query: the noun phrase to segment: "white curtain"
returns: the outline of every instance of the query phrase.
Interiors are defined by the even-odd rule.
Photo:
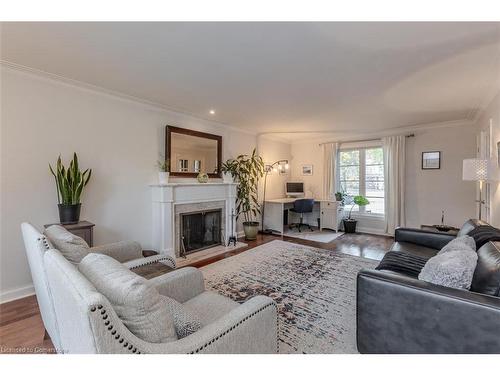
[[[324,199],[334,199],[334,195],[336,191],[337,171],[337,165],[338,143],[330,143],[322,145],[323,149],[323,195]]]
[[[406,137],[404,136],[391,136],[382,138],[384,158],[385,199],[385,229],[386,233],[393,235],[396,227],[405,225],[405,145]]]

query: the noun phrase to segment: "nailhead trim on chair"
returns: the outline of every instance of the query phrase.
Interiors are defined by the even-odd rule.
[[[50,248],[50,247],[48,243],[47,238],[44,236],[43,236],[39,238],[38,237],[38,241],[42,241],[44,246],[46,249],[47,250],[51,249]]]
[[[172,258],[168,256],[166,256],[166,257],[154,260],[155,261],[145,262],[147,263],[142,263],[139,265],[134,266],[130,268],[131,270],[137,268],[147,265],[153,264],[156,263],[163,261],[168,261],[172,268],[176,268],[176,265]]]
[[[91,312],[95,312],[99,310],[105,326],[107,326],[109,332],[119,344],[123,343],[123,347],[135,354],[142,354],[139,350],[131,344],[130,344],[122,338],[120,338],[120,334],[116,334],[116,330],[113,330],[113,325],[110,325],[111,321],[109,320],[105,310],[102,305],[92,306],[90,309]],[[261,308],[237,323],[210,341],[197,349],[187,354],[195,354],[200,352],[207,347],[215,342],[252,317],[269,307],[273,306],[278,314],[278,309],[276,303],[272,302],[272,303],[266,305]],[[279,342],[278,338],[279,320],[277,322],[277,335],[276,339],[277,345],[277,352],[279,352]]]
[[[105,326],[109,332],[119,344],[123,344],[123,347],[126,348],[133,353],[138,354],[142,354],[139,350],[131,344],[130,344],[122,338],[120,336],[114,328],[114,327],[110,320],[109,320],[105,310],[101,304],[97,306],[92,306],[90,309],[91,312],[99,311]]]

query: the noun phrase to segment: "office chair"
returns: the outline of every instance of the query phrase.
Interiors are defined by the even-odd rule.
[[[309,224],[303,223],[304,212],[305,213],[310,213],[313,211],[314,203],[314,199],[297,199],[294,203],[294,207],[290,211],[301,214],[300,215],[300,222],[298,223],[294,223],[289,226],[291,228],[295,226],[299,227],[298,228],[298,231],[301,232],[301,227],[304,226],[308,227],[312,232],[313,230]]]

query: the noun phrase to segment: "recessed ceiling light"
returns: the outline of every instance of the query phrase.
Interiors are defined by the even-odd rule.
[[[215,115],[215,110],[211,109],[213,110],[211,110],[208,112],[212,115]]]

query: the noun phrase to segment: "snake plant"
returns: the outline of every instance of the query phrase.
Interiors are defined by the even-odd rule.
[[[69,167],[66,169],[63,164],[60,155],[57,161],[55,171],[49,163],[49,168],[55,179],[59,204],[68,205],[75,205],[80,203],[80,199],[83,189],[88,183],[90,179],[92,170],[88,169],[82,172],[79,169],[77,153],[74,153],[73,158],[70,162]]]

